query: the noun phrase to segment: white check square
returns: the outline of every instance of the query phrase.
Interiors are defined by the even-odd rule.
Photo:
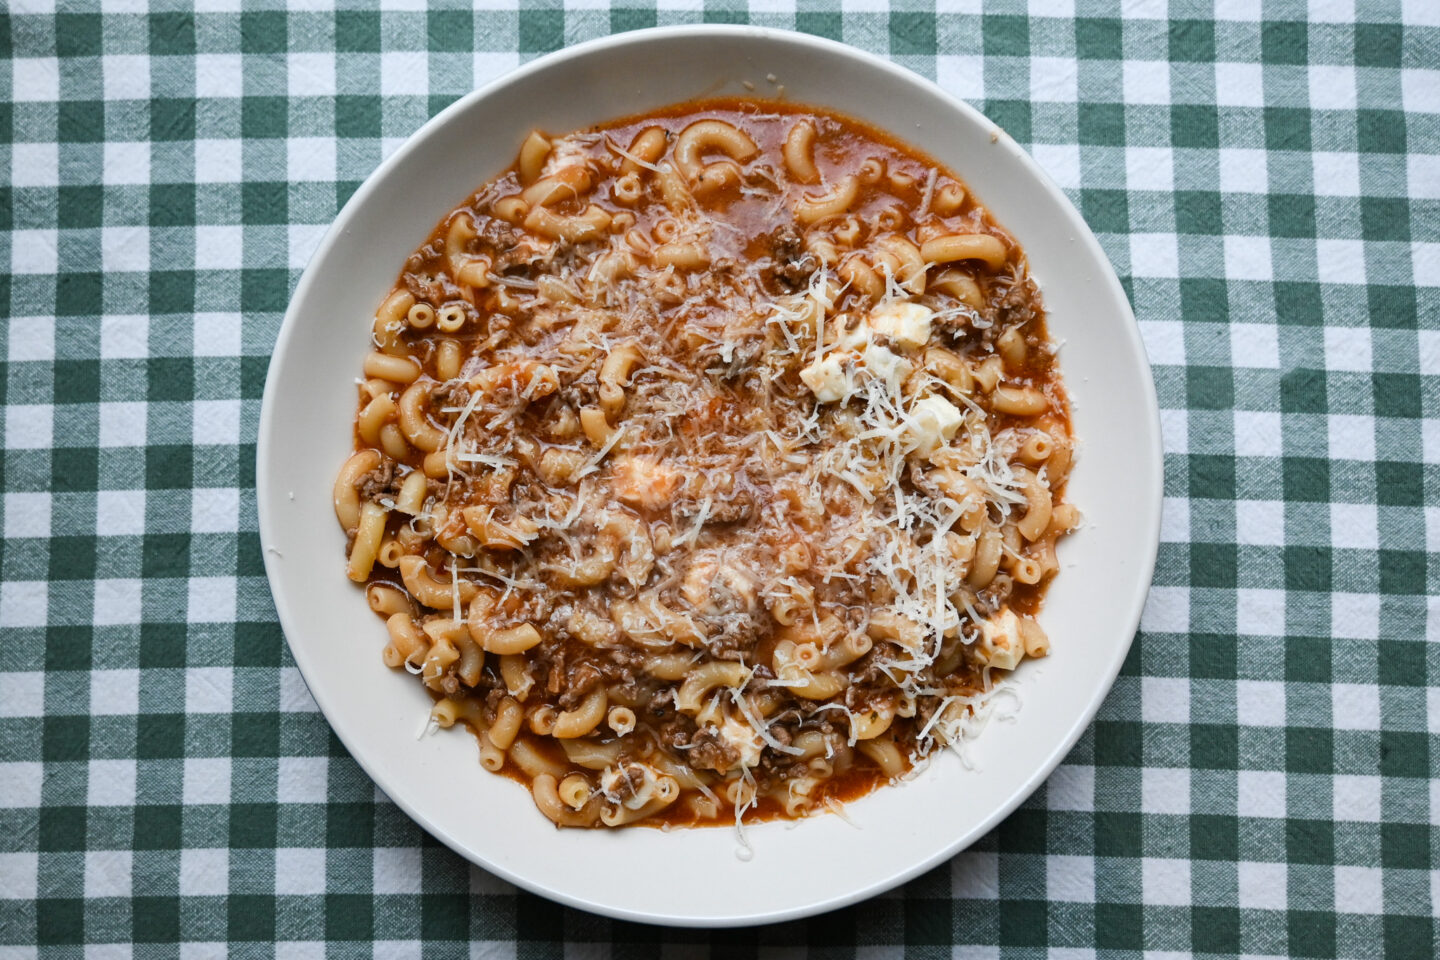
[[[429,93],[428,71],[429,67],[428,53],[424,51],[387,51],[380,54],[380,89],[382,96],[395,96],[408,95],[423,96]]]
[[[101,448],[140,447],[146,445],[147,439],[148,404],[144,402],[101,402],[98,409],[98,443]]]
[[[38,893],[38,854],[34,852],[0,853],[0,901],[34,901]]]
[[[1045,856],[1046,878],[1046,897],[1053,901],[1087,903],[1095,903],[1095,858],[1088,856],[1060,855]]]
[[[240,441],[241,404],[239,400],[208,400],[195,402],[193,406],[193,442],[197,445],[218,445],[233,446]]]
[[[8,323],[9,338],[8,349],[8,360],[13,363],[34,361],[47,362],[55,360],[55,317],[24,316],[11,318]]]
[[[1354,775],[1345,774],[1335,776],[1333,780],[1333,820],[1344,822],[1380,822],[1382,817],[1382,794],[1381,777],[1373,775]]]
[[[147,359],[149,355],[149,316],[141,314],[107,315],[101,319],[100,358],[106,360],[121,359]]]
[[[1183,366],[1186,361],[1186,351],[1184,335],[1184,326],[1179,320],[1154,320],[1149,319],[1138,322],[1148,358],[1153,365],[1164,365]]]
[[[1281,772],[1242,770],[1237,773],[1237,813],[1243,817],[1272,818],[1284,818],[1287,811],[1287,788],[1285,775]]]
[[[1078,189],[1082,186],[1080,152],[1077,144],[1044,144],[1038,143],[1031,146],[1031,154],[1036,161],[1062,189]]]
[[[102,57],[102,68],[104,95],[107,101],[126,100],[148,100],[151,96],[151,57],[139,54],[112,54]]]
[[[235,488],[195,488],[192,492],[192,510],[191,531],[197,533],[232,533],[238,531],[239,513],[239,490]]]
[[[0,627],[44,627],[48,621],[48,581],[25,581],[15,580],[0,582]]]
[[[11,158],[10,184],[15,187],[54,187],[59,185],[59,151],[57,143],[15,143],[10,146]]]
[[[1125,60],[1122,66],[1122,82],[1125,101],[1132,104],[1143,104],[1166,105],[1170,103],[1170,64],[1167,60],[1133,61]]]
[[[1215,64],[1216,102],[1219,107],[1260,107],[1264,105],[1263,71],[1260,65],[1255,63],[1221,62]]]
[[[1068,57],[1039,56],[1030,59],[1030,99],[1036,102],[1075,103],[1078,98],[1078,69],[1076,60]]]
[[[195,316],[193,329],[194,355],[199,356],[219,356],[232,357],[240,355],[242,347],[242,322],[241,315],[237,313],[200,313]]]
[[[1186,633],[1189,629],[1190,598],[1188,588],[1154,586],[1149,591],[1142,614],[1141,629],[1151,633]]]
[[[228,667],[193,667],[186,670],[186,685],[185,708],[187,714],[213,714],[230,712],[233,704],[233,669]]]
[[[141,623],[142,612],[143,581],[139,579],[114,578],[95,580],[94,585],[93,620],[95,626],[126,625]]]
[[[417,847],[376,847],[373,856],[373,889],[376,894],[418,894],[422,892],[422,866],[421,849]]]
[[[1384,913],[1383,870],[1378,867],[1348,866],[1338,865],[1334,868],[1334,894],[1337,913],[1380,915]]]
[[[1225,193],[1266,193],[1269,187],[1268,168],[1268,156],[1264,150],[1243,148],[1224,148],[1218,152],[1220,189]]]
[[[328,797],[328,760],[324,757],[281,757],[277,764],[277,801],[281,803],[325,803]]]
[[[1188,678],[1144,677],[1141,682],[1142,708],[1142,719],[1147,723],[1187,723],[1190,718],[1190,684]]]
[[[137,715],[139,708],[140,671],[136,669],[93,670],[90,675],[90,703],[89,712],[93,715]]]
[[[1233,414],[1235,451],[1238,456],[1279,457],[1283,453],[1282,418],[1278,412],[1237,410]]]
[[[1287,866],[1282,863],[1241,862],[1237,865],[1239,906],[1243,909],[1285,910],[1288,904],[1288,892],[1287,888],[1288,872]]]
[[[217,98],[240,97],[243,93],[243,79],[242,56],[238,54],[207,53],[195,58],[195,83],[197,96],[204,98]]]
[[[223,895],[229,892],[229,850],[224,848],[188,848],[181,851],[178,881],[178,891],[181,896],[204,896]]]
[[[1379,731],[1381,723],[1380,691],[1378,685],[1336,683],[1331,685],[1332,707],[1332,722],[1335,729],[1346,730]]]
[[[107,897],[130,897],[132,892],[133,852],[126,850],[93,850],[85,852],[84,881],[84,896],[88,899]]]
[[[1381,602],[1378,594],[1335,592],[1331,594],[1331,633],[1335,638],[1372,640],[1379,638]]]
[[[1247,368],[1278,369],[1280,365],[1277,327],[1273,324],[1253,323],[1233,323],[1229,328],[1232,363],[1234,367]]]
[[[1403,107],[1406,113],[1440,113],[1440,70],[1419,68],[1405,68],[1400,71]]]
[[[336,140],[328,137],[296,138],[287,141],[287,173],[290,181],[305,181],[328,182],[336,179]]]
[[[1141,811],[1148,814],[1190,815],[1191,810],[1191,771],[1187,768],[1147,768],[1142,769],[1141,798]]]
[[[88,762],[88,791],[86,802],[92,807],[133,806],[136,798],[137,763],[132,759],[96,759]]]
[[[54,275],[58,269],[58,231],[51,229],[18,229],[11,232],[11,272],[16,274],[35,275]]]
[[[188,581],[187,617],[190,623],[228,623],[234,620],[236,611],[236,577],[195,577]]]
[[[1313,64],[1307,67],[1308,79],[1309,107],[1313,110],[1354,110],[1357,104],[1356,78],[1354,67],[1347,64]]]
[[[1331,544],[1338,548],[1374,550],[1379,548],[1378,507],[1374,504],[1330,503]]]
[[[107,142],[103,149],[103,182],[109,185],[144,185],[150,183],[151,165],[151,144],[147,142]]]
[[[336,55],[329,52],[292,52],[287,55],[287,70],[288,92],[291,97],[320,96],[333,96],[337,93],[336,78]]]
[[[1142,901],[1147,904],[1178,906],[1188,905],[1191,900],[1191,864],[1189,860],[1168,858],[1142,858]]]
[[[1237,721],[1244,726],[1277,728],[1285,726],[1286,716],[1286,697],[1283,681],[1238,680],[1236,688]]]
[[[11,99],[17,102],[55,102],[59,100],[59,70],[58,59],[54,57],[21,57],[11,59]]]
[[[1223,239],[1225,270],[1228,278],[1234,280],[1250,280],[1269,281],[1273,278],[1270,241],[1268,236],[1243,236],[1229,235]]]
[[[1359,158],[1357,153],[1319,151],[1312,154],[1312,173],[1314,184],[1314,191],[1317,196],[1358,196],[1360,192]]]
[[[37,718],[44,715],[44,673],[38,670],[21,672],[0,672],[0,718]]]
[[[199,139],[195,141],[195,178],[197,183],[234,183],[242,180],[243,168],[242,141],[238,139]]]
[[[138,535],[144,532],[146,494],[145,490],[102,490],[97,493],[96,522],[96,533],[100,536]]]
[[[1327,431],[1330,457],[1334,459],[1347,460],[1374,461],[1376,452],[1375,429],[1374,419],[1368,415],[1332,414],[1327,416]]]
[[[243,265],[243,229],[237,225],[208,225],[195,227],[195,268],[200,270],[240,269]]]
[[[326,892],[326,849],[321,848],[280,848],[275,851],[275,883],[276,893],[282,895],[314,895]]]
[[[4,538],[9,539],[32,538],[49,538],[51,531],[51,514],[52,500],[50,492],[9,492],[4,494]]]

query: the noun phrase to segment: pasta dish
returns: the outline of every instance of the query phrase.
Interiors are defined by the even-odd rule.
[[[472,729],[484,768],[525,782],[544,816],[564,827],[733,823],[822,812],[905,775],[937,750],[973,734],[998,674],[1049,651],[1035,615],[1057,566],[1056,543],[1079,518],[1062,496],[1073,453],[1068,408],[1041,302],[1021,249],[951,172],[883,133],[820,108],[732,99],[693,102],[569,135],[529,134],[514,165],[450,213],[408,261],[376,314],[359,389],[354,451],[335,481],[335,511],[347,536],[348,572],[386,623],[385,664],[415,675],[434,697],[433,722]]]

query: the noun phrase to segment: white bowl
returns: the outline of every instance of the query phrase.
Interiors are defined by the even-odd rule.
[[[576,46],[536,61],[456,103],[425,125],[373,173],[342,211],[309,265],[289,306],[269,368],[258,438],[258,509],[266,566],[281,623],[311,692],[344,745],[391,799],[442,842],[498,876],[557,901],[619,918],[677,925],[725,926],[791,919],[843,906],[892,887],[947,859],[996,825],[1042,782],[1076,741],[1113,683],[1138,623],[1158,547],[1162,465],[1157,405],[1143,346],[1125,296],[1100,247],[1072,205],[1019,147],[981,114],[913,73],[846,46],[794,33],[746,27],[678,27],[629,33]],[[354,390],[374,310],[408,256],[447,212],[512,162],[519,142],[533,128],[564,132],[694,97],[751,92],[830,107],[888,130],[951,167],[1024,247],[1044,295],[1082,447],[1068,491],[1087,523],[1061,546],[1062,568],[1040,617],[1053,640],[1053,655],[1018,672],[1022,704],[1012,723],[992,723],[973,747],[974,771],[948,753],[910,784],[879,790],[848,808],[854,826],[835,816],[751,827],[752,861],[741,861],[732,829],[558,831],[538,813],[524,788],[481,770],[473,737],[459,729],[417,739],[430,702],[415,679],[382,666],[383,625],[343,573],[344,541],[329,503],[334,474],[351,449]]]

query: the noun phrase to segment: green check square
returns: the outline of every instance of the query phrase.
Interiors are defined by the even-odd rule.
[[[1219,123],[1219,112],[1216,107],[1206,104],[1175,104],[1170,107],[1171,123],[1171,142],[1174,147],[1212,149],[1218,147],[1220,142]]]
[[[1077,56],[1082,59],[1091,60],[1120,60],[1123,56],[1123,30],[1121,20],[1113,18],[1080,18],[1075,21],[1075,40]]]
[[[36,937],[38,945],[47,946],[78,945],[84,943],[85,901],[80,898],[59,898],[45,897],[36,901]]]
[[[1305,65],[1308,61],[1308,37],[1306,24],[1298,22],[1268,21],[1263,24],[1261,30],[1261,58],[1264,63],[1284,65]]]
[[[987,56],[1023,57],[1030,55],[1029,20],[1024,16],[987,14],[982,17],[981,23],[983,50]]]
[[[1330,912],[1299,910],[1290,910],[1286,915],[1289,948],[1292,956],[1324,958],[1336,957],[1336,915]]]
[[[94,492],[98,486],[98,450],[87,447],[57,448],[51,452],[51,471],[49,481],[52,492]]]
[[[795,27],[798,31],[839,41],[843,38],[844,21],[842,14],[835,12],[813,11],[797,11],[795,18]],[[640,14],[645,11],[633,10],[628,11],[612,9],[612,29],[618,30],[615,24],[616,14]],[[637,29],[628,26],[622,29]]]
[[[1198,19],[1171,19],[1168,30],[1169,59],[1174,62],[1213,63],[1216,58],[1215,24],[1212,20]]]
[[[1367,286],[1366,293],[1369,320],[1372,326],[1380,328],[1413,329],[1417,327],[1419,313],[1415,289],[1411,287],[1374,284]]]
[[[1013,947],[1045,947],[1048,943],[1047,905],[1044,901],[1012,899],[1007,898],[999,903],[999,941],[1002,946]],[[922,943],[950,944],[952,936],[948,921],[940,939],[912,940],[908,932],[921,921],[918,916],[914,923],[907,922],[906,946]],[[913,911],[933,918],[937,913],[934,903],[914,902],[913,908],[907,901],[907,912]],[[949,900],[942,903],[948,907]]]
[[[63,58],[96,57],[102,53],[102,26],[100,14],[91,13],[58,13],[55,18],[56,54]]]
[[[1399,68],[1402,64],[1404,32],[1402,25],[1385,23],[1357,23],[1354,27],[1354,65],[1362,67]]]
[[[103,189],[97,185],[62,185],[58,189],[57,226],[62,229],[92,228],[101,226],[103,211]]]
[[[226,904],[228,920],[227,935],[232,942],[271,942],[275,939],[277,905],[275,897],[259,895],[232,895]]]
[[[240,19],[240,48],[243,53],[252,54],[284,53],[288,44],[287,18],[282,10],[242,12]]]
[[[177,11],[151,13],[148,17],[148,37],[150,53],[154,55],[176,56],[191,55],[196,52],[196,34],[195,15],[189,12]]]
[[[897,55],[933,55],[937,48],[936,37],[936,24],[934,15],[917,11],[891,11],[888,20],[888,29],[891,53]],[[989,36],[987,31],[987,44]]]
[[[368,941],[373,937],[374,914],[374,901],[370,896],[351,894],[328,894],[325,898],[325,935],[327,939],[341,941]]]
[[[197,130],[196,121],[197,101],[192,98],[178,98],[176,99],[151,99],[150,104],[150,139],[163,142],[191,141],[195,139]]]
[[[559,49],[564,44],[564,13],[560,10],[536,9],[521,9],[519,16],[518,46],[520,53],[544,53]]]
[[[136,896],[132,902],[134,939],[138,943],[172,944],[181,940],[181,902],[178,896]]]

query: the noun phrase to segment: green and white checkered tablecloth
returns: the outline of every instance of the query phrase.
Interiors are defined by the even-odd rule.
[[[1062,957],[1207,955],[1432,956],[1440,901],[1440,191],[1440,0],[1123,0],[755,0],[480,0],[479,4],[310,0],[283,3],[12,0],[0,17],[0,389],[4,445],[0,562],[0,958],[280,956],[678,956],[708,942],[723,955]],[[1131,657],[1094,725],[1045,787],[976,847],[894,893],[815,921],[706,935],[597,919],[515,891],[435,844],[382,796],[333,738],[288,656],[263,577],[254,501],[254,437],[267,360],[292,284],[337,209],[388,151],[451,100],[533,56],[612,31],[698,21],[745,22],[820,33],[890,57],[976,104],[1030,150],[1082,209],[1125,281],[1149,349],[1163,412],[1167,502],[1155,585]]]

